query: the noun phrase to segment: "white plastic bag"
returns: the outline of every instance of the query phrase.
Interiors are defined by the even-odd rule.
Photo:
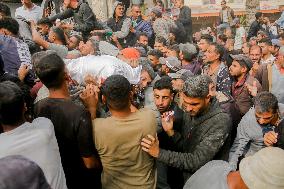
[[[69,60],[65,59],[66,66],[72,79],[76,80],[79,84],[83,84],[85,76],[90,75],[95,76],[100,79],[105,79],[110,76],[113,75],[121,75],[128,79],[131,84],[136,84],[138,83],[140,79],[140,75],[142,67],[140,66],[133,68],[131,66],[117,58],[112,56],[105,55],[99,56],[90,55],[82,57],[81,57],[77,59]]]

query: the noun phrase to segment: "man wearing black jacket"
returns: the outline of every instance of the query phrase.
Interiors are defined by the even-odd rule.
[[[185,83],[182,95],[183,101],[183,107],[185,112],[183,118],[183,126],[180,132],[175,131],[173,127],[173,117],[168,113],[164,113],[162,117],[162,126],[164,130],[170,138],[176,145],[175,151],[164,150],[159,148],[159,140],[149,134],[147,138],[143,138],[141,143],[142,149],[158,160],[170,166],[183,170],[185,181],[198,169],[208,162],[214,159],[223,159],[228,154],[228,150],[223,148],[225,142],[231,130],[231,121],[228,114],[224,113],[221,109],[216,99],[210,96],[209,91],[209,84],[206,80],[205,76],[201,75],[188,79]],[[183,152],[178,152],[180,150]]]
[[[248,40],[252,37],[258,36],[257,35],[258,31],[262,29],[261,23],[263,18],[263,14],[261,12],[257,12],[255,15],[256,20],[251,24],[248,34],[247,38]]]
[[[49,18],[51,20],[49,21],[54,21],[58,19],[62,20],[68,18],[73,17],[74,19],[75,24],[61,24],[61,27],[65,29],[74,30],[82,33],[83,39],[87,40],[88,37],[90,32],[96,28],[101,29],[102,29],[102,27],[100,23],[98,23],[98,22],[95,15],[92,11],[92,10],[87,3],[85,3],[80,0],[64,0],[64,3],[67,8],[66,10],[54,16]]]
[[[184,0],[177,0],[174,2],[175,8],[180,8],[180,13],[178,18],[177,21],[183,24],[184,27],[187,35],[186,38],[186,42],[192,42],[192,26],[191,9],[189,7],[184,5]]]

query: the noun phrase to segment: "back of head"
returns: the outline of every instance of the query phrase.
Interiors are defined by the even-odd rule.
[[[196,98],[205,98],[208,96],[209,92],[209,82],[205,75],[200,75],[192,77],[191,77],[186,80],[184,85],[183,92],[187,97]]]
[[[245,158],[240,162],[239,170],[242,179],[248,188],[253,189],[268,189],[266,188],[275,189],[280,189],[284,188],[284,160],[283,162],[284,156],[284,150],[276,147],[267,147],[262,149],[253,155]]]
[[[171,78],[167,76],[163,76],[163,77],[156,81],[153,88],[155,91],[155,89],[160,90],[167,89],[171,91],[172,94],[173,90],[173,87],[171,82]]]
[[[5,81],[1,83],[0,84],[0,124],[9,125],[16,125],[22,121],[23,121],[24,107],[24,94],[20,88],[14,83],[10,81]]]
[[[269,92],[264,91],[266,92],[261,92],[257,94],[254,100],[254,106],[256,111],[260,113],[262,113],[272,111],[274,113],[276,113],[277,112],[279,108],[278,105],[278,101],[276,97],[276,96]]]
[[[11,10],[10,9],[6,4],[0,3],[0,15],[4,16],[11,17]]]
[[[111,109],[118,111],[123,110],[129,107],[130,105],[130,97],[131,87],[130,83],[124,76],[118,75],[112,75],[106,79],[102,86],[102,93],[105,97],[107,106]]]
[[[262,13],[261,12],[257,12],[255,15],[255,18],[258,20],[262,15]]]
[[[36,58],[33,58],[37,60],[33,62],[36,74],[45,86],[50,89],[56,89],[60,88],[65,80],[65,65],[62,59],[53,51],[43,51],[45,52],[41,52],[35,53]]]
[[[18,22],[14,19],[10,17],[5,17],[1,19],[0,20],[0,29],[5,29],[12,33],[14,35],[18,35],[19,30],[19,26]]]
[[[13,189],[26,188],[49,189],[51,188],[48,183],[42,170],[37,164],[30,160],[22,156],[16,155],[11,155],[13,156],[8,156],[0,159],[0,183],[1,189]],[[18,179],[15,183],[14,179],[17,178]],[[22,175],[18,178],[18,175]]]

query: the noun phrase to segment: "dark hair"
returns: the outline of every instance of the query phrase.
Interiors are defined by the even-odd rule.
[[[24,94],[20,88],[14,83],[10,81],[3,81],[5,82],[0,83],[0,122],[1,124],[10,125],[14,125],[18,123],[23,120],[24,102]]]
[[[267,91],[258,93],[254,99],[254,106],[257,112],[263,113],[265,112],[269,112],[271,109],[273,113],[275,113],[277,112],[279,108],[278,105],[278,101],[276,97],[276,96],[269,92],[265,92]]]
[[[208,42],[206,43],[212,43],[213,41],[213,37],[211,35],[207,34],[203,34],[201,37],[201,39],[205,39],[204,40]]]
[[[117,111],[122,110],[128,107],[129,106],[130,98],[131,87],[130,83],[124,76],[118,75],[113,75],[109,77],[108,77],[103,84],[101,89],[102,93],[106,98],[106,105],[112,109],[117,110]]]
[[[0,3],[0,13],[3,13],[5,16],[10,17],[11,17],[11,10],[10,9],[6,4]]]
[[[255,18],[258,19],[264,14],[260,12],[256,12],[255,14]]]
[[[60,40],[63,44],[64,45],[68,44],[66,42],[66,40],[64,30],[59,27],[52,27],[51,29],[55,34],[58,40]]]
[[[161,57],[163,57],[163,53],[159,50],[155,49],[151,50],[148,52],[148,55],[151,55],[157,57],[159,59]]]
[[[228,38],[225,34],[220,34],[219,36],[218,34],[218,40],[219,38],[222,42],[226,43],[226,42]]]
[[[183,93],[188,97],[197,98],[206,98],[209,93],[209,86],[210,82],[208,78],[208,76],[204,75],[199,75],[191,77],[190,77],[185,81],[183,89]]]
[[[146,63],[142,65],[142,70],[140,71],[146,71],[148,73],[152,80],[154,80],[156,76],[156,74],[154,70],[151,65],[151,61],[150,63]]]
[[[160,36],[158,36],[157,38],[156,36],[155,42],[157,42],[163,44],[163,46],[167,46],[167,42],[165,38]]]
[[[223,46],[219,44],[215,43],[213,43],[209,44],[215,47],[215,52],[219,54],[220,56],[219,55],[219,60],[222,60],[225,50]]]
[[[179,45],[175,44],[174,44],[170,46],[169,45],[168,50],[175,51],[177,54],[178,56],[179,50],[180,52]]]
[[[156,81],[154,85],[153,90],[158,89],[156,90],[161,90],[166,89],[170,90],[171,93],[173,93],[173,87],[171,82],[171,78],[167,76],[164,76],[162,77],[158,80]]]
[[[14,19],[10,17],[5,17],[1,19],[0,20],[0,29],[4,28],[5,29],[6,29],[12,33],[12,34],[17,35],[18,35],[19,30],[19,26],[18,22]]]
[[[270,39],[268,38],[264,38],[260,40],[259,43],[264,43],[268,46],[272,46],[272,43]]]
[[[183,59],[189,62],[193,60],[195,58],[196,58],[199,52],[199,48],[196,44],[192,44],[196,47],[197,52],[195,53],[190,53],[187,51],[181,51],[183,56]]]
[[[142,35],[143,36],[144,36],[148,38],[148,37],[147,33],[143,32],[139,33],[136,38],[138,41]]]
[[[39,52],[34,54],[33,57],[36,56],[36,58],[32,58],[33,60],[37,60],[33,62],[36,74],[42,82],[48,89],[53,88],[53,89],[57,89],[61,87],[65,79],[64,80],[65,70],[65,65],[62,59],[53,51],[42,51],[44,52]]]
[[[47,18],[41,18],[37,23],[37,25],[48,25],[48,27],[52,27],[53,25],[51,21]]]

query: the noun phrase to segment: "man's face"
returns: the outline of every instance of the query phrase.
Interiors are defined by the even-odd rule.
[[[143,70],[140,75],[140,79],[139,86],[141,90],[144,90],[151,84],[152,80],[148,72],[144,70]]]
[[[171,82],[174,90],[179,92],[180,91],[182,90],[184,85],[184,81],[181,79],[173,79]]]
[[[193,34],[193,38],[194,37],[196,42],[199,42],[201,39],[201,32],[197,32]]]
[[[148,46],[148,37],[146,36],[140,36],[140,39],[139,37],[138,43],[142,44],[146,46]]]
[[[270,53],[269,48],[269,46],[267,44],[263,43],[259,43],[259,47],[260,46],[262,50],[262,54],[263,56],[269,54]]]
[[[205,98],[196,98],[188,97],[183,93],[182,92],[181,96],[183,100],[182,102],[183,110],[191,116],[194,116],[192,117],[199,115],[205,110],[206,110],[208,106],[210,101],[210,97],[209,95]]]
[[[221,2],[221,6],[223,10],[224,9],[226,8],[226,3],[225,2]]]
[[[88,40],[85,44],[82,40],[79,44],[79,51],[81,52],[82,56],[86,56],[90,54],[94,54],[95,52],[95,50],[91,42],[89,41]]]
[[[217,60],[218,60],[220,55],[216,52],[215,46],[210,45],[206,52],[204,54],[204,62],[207,63],[211,63]]]
[[[162,64],[161,69],[161,74],[164,76],[168,74],[169,72],[169,68],[164,64]]]
[[[140,16],[141,16],[141,11],[140,7],[136,6],[133,6],[132,11],[132,16],[135,20],[136,19]]]
[[[115,10],[115,15],[118,17],[122,17],[124,14],[124,6],[122,5],[118,5]]]
[[[148,58],[151,62],[153,68],[154,68],[159,64],[159,60],[156,56],[150,55],[148,55]]]
[[[28,6],[32,4],[32,1],[30,0],[21,0],[21,2],[25,7],[27,5]]]
[[[173,100],[173,93],[168,89],[161,89],[163,90],[154,89],[154,102],[156,106],[160,113],[163,113],[167,111]]]
[[[159,50],[161,51],[164,47],[162,43],[156,42],[154,44],[154,49]]]
[[[265,126],[269,124],[274,124],[275,120],[276,117],[277,119],[277,113],[273,113],[273,112],[271,109],[270,111],[261,113],[261,112],[257,110],[257,107],[255,110],[255,116],[257,121],[260,125]]]
[[[68,49],[71,50],[79,48],[78,47],[79,42],[77,38],[73,36],[69,38]]]
[[[180,0],[175,0],[174,2],[174,6],[177,8],[181,8],[182,6],[182,1]]]
[[[232,63],[232,64],[229,68],[230,75],[234,77],[238,77],[240,76],[245,72],[245,68],[240,65],[235,59]]]
[[[262,56],[261,52],[259,48],[254,48],[256,49],[251,49],[249,56],[253,63],[259,63]]]
[[[209,46],[209,44],[205,39],[201,39],[198,44],[199,49],[203,52],[206,52]]]
[[[174,50],[170,50],[169,48],[166,52],[166,57],[177,57],[178,55],[176,51]]]
[[[37,24],[37,29],[40,34],[44,36],[48,34],[50,29],[50,27],[46,24],[39,24],[38,26]]]

